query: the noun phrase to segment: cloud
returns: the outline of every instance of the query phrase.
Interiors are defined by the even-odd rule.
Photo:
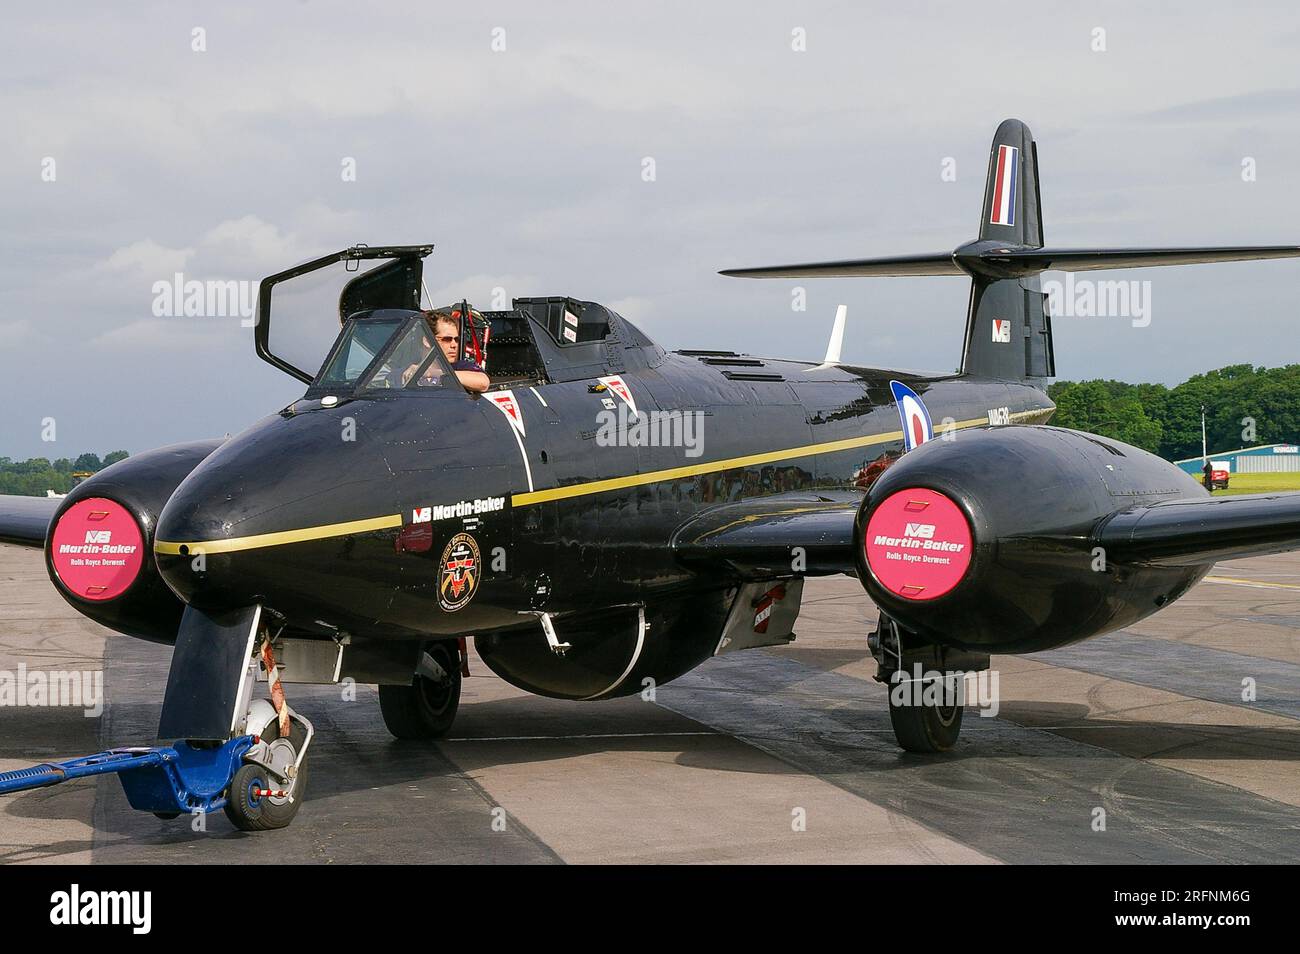
[[[168,275],[184,270],[188,262],[195,254],[195,248],[171,248],[160,244],[151,239],[143,239],[114,250],[107,258],[95,264],[92,269],[97,272],[136,272],[151,276]]]
[[[1239,123],[1249,120],[1285,120],[1295,115],[1300,105],[1300,89],[1288,88],[1253,91],[1237,95],[1213,97],[1186,102],[1147,112],[1140,118],[1153,121],[1199,122],[1224,122]]]
[[[31,320],[24,318],[0,323],[0,350],[12,354],[21,346],[30,346],[42,340],[49,340],[47,336],[40,334]]]
[[[281,263],[277,268],[294,264],[306,256],[311,245],[296,234],[284,232],[281,228],[255,215],[249,214],[236,219],[222,221],[202,235],[199,242],[204,260],[226,263],[242,263],[265,269],[269,263]]]
[[[429,290],[433,307],[467,299],[473,307],[481,310],[509,309],[512,298],[537,296],[548,294],[533,276],[476,274],[463,277]],[[426,287],[428,282],[426,267]],[[426,298],[424,305],[430,304]]]
[[[196,364],[210,357],[207,350],[216,347],[227,347],[242,333],[247,336],[248,329],[241,329],[238,317],[224,318],[159,318],[143,319],[105,331],[89,341],[89,351],[93,353],[108,351],[130,354],[149,353],[189,353]]]
[[[176,272],[189,273],[188,277],[199,277],[198,273],[217,275],[249,269],[260,270],[272,265],[277,269],[300,261],[310,247],[295,234],[287,233],[274,224],[252,214],[224,220],[202,233],[194,245],[183,247],[169,247],[147,237],[115,249],[104,258],[94,263],[90,270],[92,276],[143,276],[151,280],[169,280]],[[318,216],[320,211],[314,207],[311,214]]]
[[[634,296],[609,302],[608,305],[611,309],[639,326],[652,316],[657,304],[650,298]]]
[[[498,286],[509,296],[560,294],[610,303],[663,344],[820,359],[836,303],[849,304],[847,360],[946,371],[958,360],[968,288],[954,279],[807,282],[808,315],[791,315],[790,283],[721,280],[718,267],[941,250],[973,237],[993,128],[1007,115],[1025,118],[1038,136],[1046,233],[1056,245],[1284,243],[1300,218],[1300,128],[1294,68],[1300,9],[1268,3],[1251,14],[1204,0],[1169,10],[1130,4],[1107,12],[1108,52],[1089,50],[1095,16],[1084,9],[1025,8],[1012,23],[991,20],[981,7],[854,7],[673,0],[598,17],[579,5],[552,7],[502,0],[488,19],[468,5],[378,5],[360,19],[345,0],[204,9],[207,52],[190,50],[191,12],[160,3],[127,10],[25,5],[0,37],[0,105],[12,134],[0,154],[0,287],[6,291],[0,346],[24,352],[7,377],[15,413],[30,415],[75,393],[50,384],[50,360],[66,381],[101,381],[108,350],[122,413],[104,415],[106,444],[140,450],[166,437],[232,430],[243,416],[280,405],[296,383],[259,362],[237,320],[151,319],[155,280],[254,280],[353,243],[438,243],[425,271],[436,304],[467,298],[487,309]],[[1172,381],[1221,362],[1228,321],[1233,350],[1270,364],[1300,361],[1288,308],[1296,262],[1162,272],[1159,317],[1144,334],[1089,322],[1062,322],[1055,341],[1061,375]],[[338,289],[323,275],[320,301],[286,287],[280,317],[301,301],[308,325],[277,324],[314,362],[334,331]],[[235,388],[174,423],[157,406],[156,396],[200,378]],[[36,438],[18,435],[0,453],[41,452]],[[1241,157],[1258,159],[1258,182],[1241,182]],[[58,181],[40,181],[42,157],[57,158]],[[656,158],[657,181],[641,181],[641,157]],[[807,53],[791,50],[793,27],[806,28]],[[957,182],[939,179],[944,157],[956,159]],[[356,181],[340,176],[342,157],[356,158]],[[505,28],[506,51],[493,51],[493,27]],[[1016,50],[1015,57],[988,57],[990,44]]]

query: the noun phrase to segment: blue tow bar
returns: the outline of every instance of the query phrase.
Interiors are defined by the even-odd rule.
[[[162,814],[215,812],[228,803],[224,795],[245,754],[254,745],[254,736],[244,735],[210,748],[197,748],[183,741],[168,746],[113,749],[89,756],[0,773],[0,795],[52,785],[79,778],[114,773],[118,775],[129,802],[134,809]]]

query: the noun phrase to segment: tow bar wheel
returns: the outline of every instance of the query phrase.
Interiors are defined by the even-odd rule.
[[[235,772],[229,787],[224,812],[235,827],[243,831],[265,831],[287,827],[297,814],[305,794],[309,763],[305,757],[291,786],[291,795],[286,792],[286,784],[262,764],[247,761]],[[290,722],[290,738],[281,738],[277,721],[272,721],[261,734],[261,740],[267,744],[267,763],[282,775],[296,761],[298,753],[307,740],[307,731],[296,719]]]

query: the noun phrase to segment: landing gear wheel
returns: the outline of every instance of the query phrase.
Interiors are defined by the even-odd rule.
[[[950,705],[896,704],[891,691],[889,703],[891,723],[898,743],[905,751],[916,753],[932,753],[946,751],[952,748],[958,740],[965,706],[960,703]]]
[[[297,814],[306,791],[308,762],[305,758],[299,768],[292,799],[261,795],[264,790],[279,790],[284,785],[262,766],[254,763],[245,763],[236,772],[229,786],[224,812],[233,825],[241,831],[265,831],[287,827]],[[294,759],[307,739],[307,732],[299,722],[292,721],[288,742],[292,743],[291,751],[286,745],[274,745],[280,738],[278,722],[273,722],[260,737],[272,746],[274,763]]]
[[[430,644],[425,651],[448,676],[444,681],[438,682],[418,674],[414,676],[411,685],[379,685],[380,708],[386,728],[396,738],[406,740],[423,740],[440,738],[450,730],[457,712],[461,691],[461,669],[457,644],[453,641]]]

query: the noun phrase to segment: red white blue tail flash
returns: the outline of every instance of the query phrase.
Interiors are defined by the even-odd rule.
[[[920,396],[910,388],[898,381],[889,381],[892,394],[900,415],[905,444],[905,452],[934,438],[930,416]]]
[[[1016,147],[1000,144],[995,175],[993,200],[991,206],[990,223],[996,225],[1015,226],[1015,218],[1018,162],[1019,151]]]

